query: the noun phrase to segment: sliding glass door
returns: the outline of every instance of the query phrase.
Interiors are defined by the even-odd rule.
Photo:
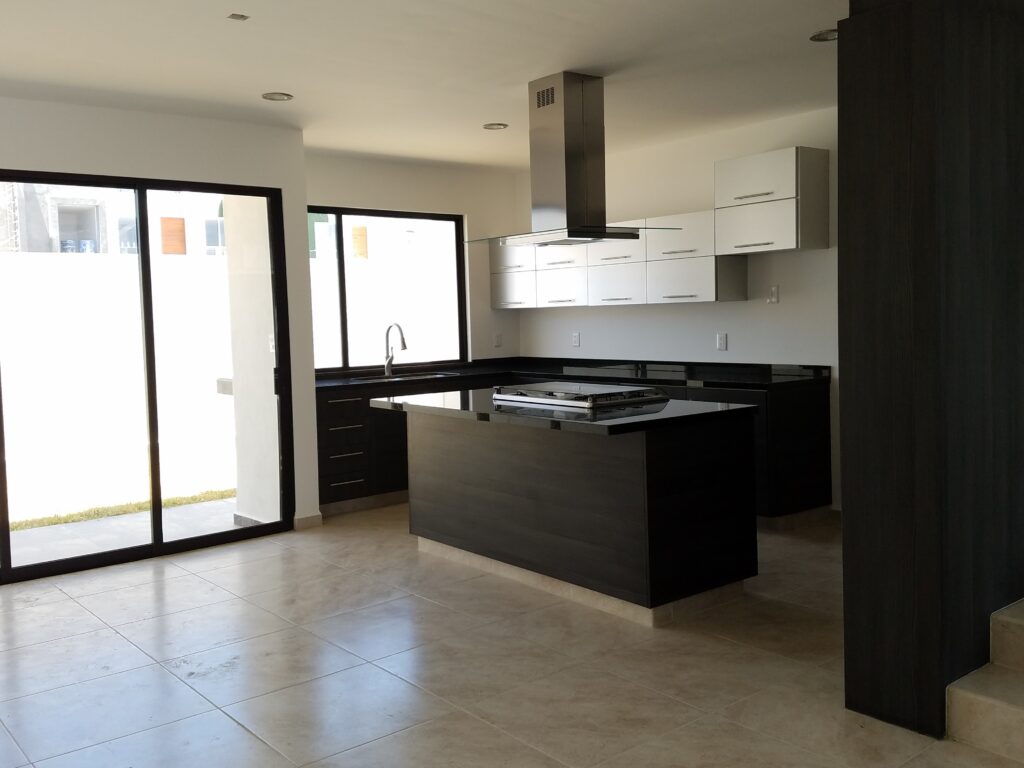
[[[286,329],[278,324],[286,313],[279,191],[121,180],[123,184],[54,183],[45,174],[26,181],[0,171],[0,582],[77,569],[287,529],[291,520],[291,438]]]

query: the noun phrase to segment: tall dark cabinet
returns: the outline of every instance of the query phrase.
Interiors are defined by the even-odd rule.
[[[991,612],[1024,596],[1024,216],[1020,211],[1024,176],[1024,3],[1019,0],[851,0],[850,17],[839,25],[839,305],[846,635],[846,695],[849,708],[933,735],[945,733],[945,686],[989,660],[988,623]]]

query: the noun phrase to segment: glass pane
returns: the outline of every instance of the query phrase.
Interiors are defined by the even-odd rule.
[[[149,191],[148,200],[150,221],[158,416],[160,428],[160,473],[165,541],[280,520],[278,410],[274,381],[276,359],[267,204],[265,198],[189,192]],[[211,245],[209,222],[219,219],[223,208],[223,238],[217,229],[217,245]],[[182,222],[164,228],[161,222]]]
[[[132,190],[0,182],[0,374],[13,566],[17,566],[144,544],[151,542],[149,448],[139,259],[133,238],[136,228],[136,199]]]
[[[339,367],[343,364],[340,322],[340,302],[336,218],[335,214],[308,213],[310,253],[310,272],[313,328],[314,364],[316,368]]]
[[[383,347],[386,328],[396,322],[402,326],[409,349],[401,351],[396,334],[392,335],[396,364],[458,359],[460,354],[456,235],[454,221],[429,219],[346,215],[342,217],[349,365],[354,366],[384,365]]]

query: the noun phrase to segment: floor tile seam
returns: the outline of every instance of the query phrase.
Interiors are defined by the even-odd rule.
[[[252,592],[248,592],[244,594],[240,594],[227,587],[212,581],[204,576],[204,574],[210,574],[217,570],[225,570],[223,569],[215,569],[193,574],[192,575],[202,578],[209,583],[232,594],[236,597],[244,599],[248,597],[252,597],[283,588],[281,585],[270,587],[266,589],[262,589]],[[346,574],[353,573],[356,569],[347,569],[337,565],[323,561],[324,565],[330,568],[336,569]],[[225,568],[231,568],[237,566],[228,566]]]
[[[150,656],[136,647],[139,652],[144,654],[147,660],[140,664],[135,664],[126,668],[108,672],[65,683],[0,700],[0,705],[47,693],[51,693],[85,683],[90,683],[117,675],[159,665],[159,662],[155,662]]]
[[[10,740],[20,752],[24,759],[29,760],[28,755],[21,743],[17,739],[9,727],[0,718],[0,728],[7,735]],[[29,765],[33,762],[29,759],[30,762],[22,765]]]
[[[792,656],[765,648],[752,643],[707,630],[696,630],[707,636],[726,641],[742,647],[764,653],[793,662],[804,664],[813,667],[832,661],[835,657],[819,662],[810,661],[806,658],[801,658]]]
[[[80,631],[76,631],[70,634],[64,635],[26,644],[0,649],[0,656],[7,652],[31,648],[60,640],[65,640],[95,632],[113,628],[94,615],[92,614],[98,620],[102,622],[102,626]]]
[[[147,653],[157,663],[161,665],[189,657],[195,655],[225,648],[238,644],[270,636],[279,632],[289,631],[300,627],[297,625],[293,625],[274,630],[264,631],[238,639],[236,639],[195,650],[176,656],[165,659],[158,659]]]
[[[269,608],[264,607],[250,601],[245,598],[237,598],[244,600],[254,606],[290,622],[294,626],[300,627],[321,621],[323,621],[357,611],[389,603],[410,596],[409,592],[405,594],[353,608],[349,608],[338,612],[305,621],[297,622],[280,615]]]
[[[201,575],[202,573],[220,569],[226,567],[230,567],[252,563],[281,556],[286,550],[281,546],[282,551],[277,553],[270,554],[266,554],[226,565],[220,565],[212,567],[204,567],[200,570],[194,570],[183,563],[174,559],[174,555],[167,556],[169,562],[193,575]],[[209,548],[199,548],[185,551],[179,554],[186,555],[209,551]],[[259,541],[261,537],[257,537],[249,541]],[[281,547],[274,542],[270,541],[269,543]]]
[[[679,703],[683,704],[702,713],[702,716],[720,714],[717,710],[707,708],[690,701],[676,693],[660,689],[652,685],[628,676],[622,673],[612,670],[602,670],[622,681],[661,695]],[[729,706],[736,702],[731,702],[725,706]]]
[[[86,597],[92,597],[96,595],[103,594],[121,589],[127,589],[159,583],[160,582],[191,575],[196,575],[186,570],[182,574],[147,580],[134,584],[112,587],[91,592],[75,595],[67,591],[57,583],[54,583],[54,588],[58,589],[69,598],[73,600]],[[121,565],[133,565],[139,563],[145,563],[157,560],[159,558],[143,558],[143,559],[122,564],[105,567],[115,568]],[[98,569],[90,569],[82,571],[75,571],[69,574],[63,574],[63,576],[72,576],[89,573],[92,570],[102,570],[103,568]],[[174,566],[180,568],[180,566]]]
[[[199,574],[191,572],[187,572],[183,574],[169,577],[170,578],[156,580],[139,584],[117,587],[88,595],[82,595],[70,598],[77,602],[84,599],[126,590],[137,589],[141,587],[145,587],[160,583],[167,583],[181,580],[189,578],[198,578],[209,584],[213,583],[201,578]]]
[[[109,623],[93,612],[93,614],[108,627],[115,630],[119,627],[137,623],[142,621],[146,621],[175,615],[200,608],[203,608],[239,599],[235,596],[229,594],[227,598],[218,599],[214,601],[167,612],[133,619],[115,624]],[[89,610],[88,607],[79,603],[84,609]]]

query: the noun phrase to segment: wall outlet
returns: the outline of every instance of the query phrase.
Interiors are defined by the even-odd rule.
[[[769,296],[766,302],[770,304],[775,304],[779,303],[779,285],[772,285],[769,292]]]
[[[502,335],[499,331],[493,334],[493,347],[498,348],[502,346]]]
[[[728,351],[728,334],[726,333],[720,332],[716,334],[716,347],[717,351]]]
[[[571,347],[580,347],[580,331],[573,331],[571,334]]]

